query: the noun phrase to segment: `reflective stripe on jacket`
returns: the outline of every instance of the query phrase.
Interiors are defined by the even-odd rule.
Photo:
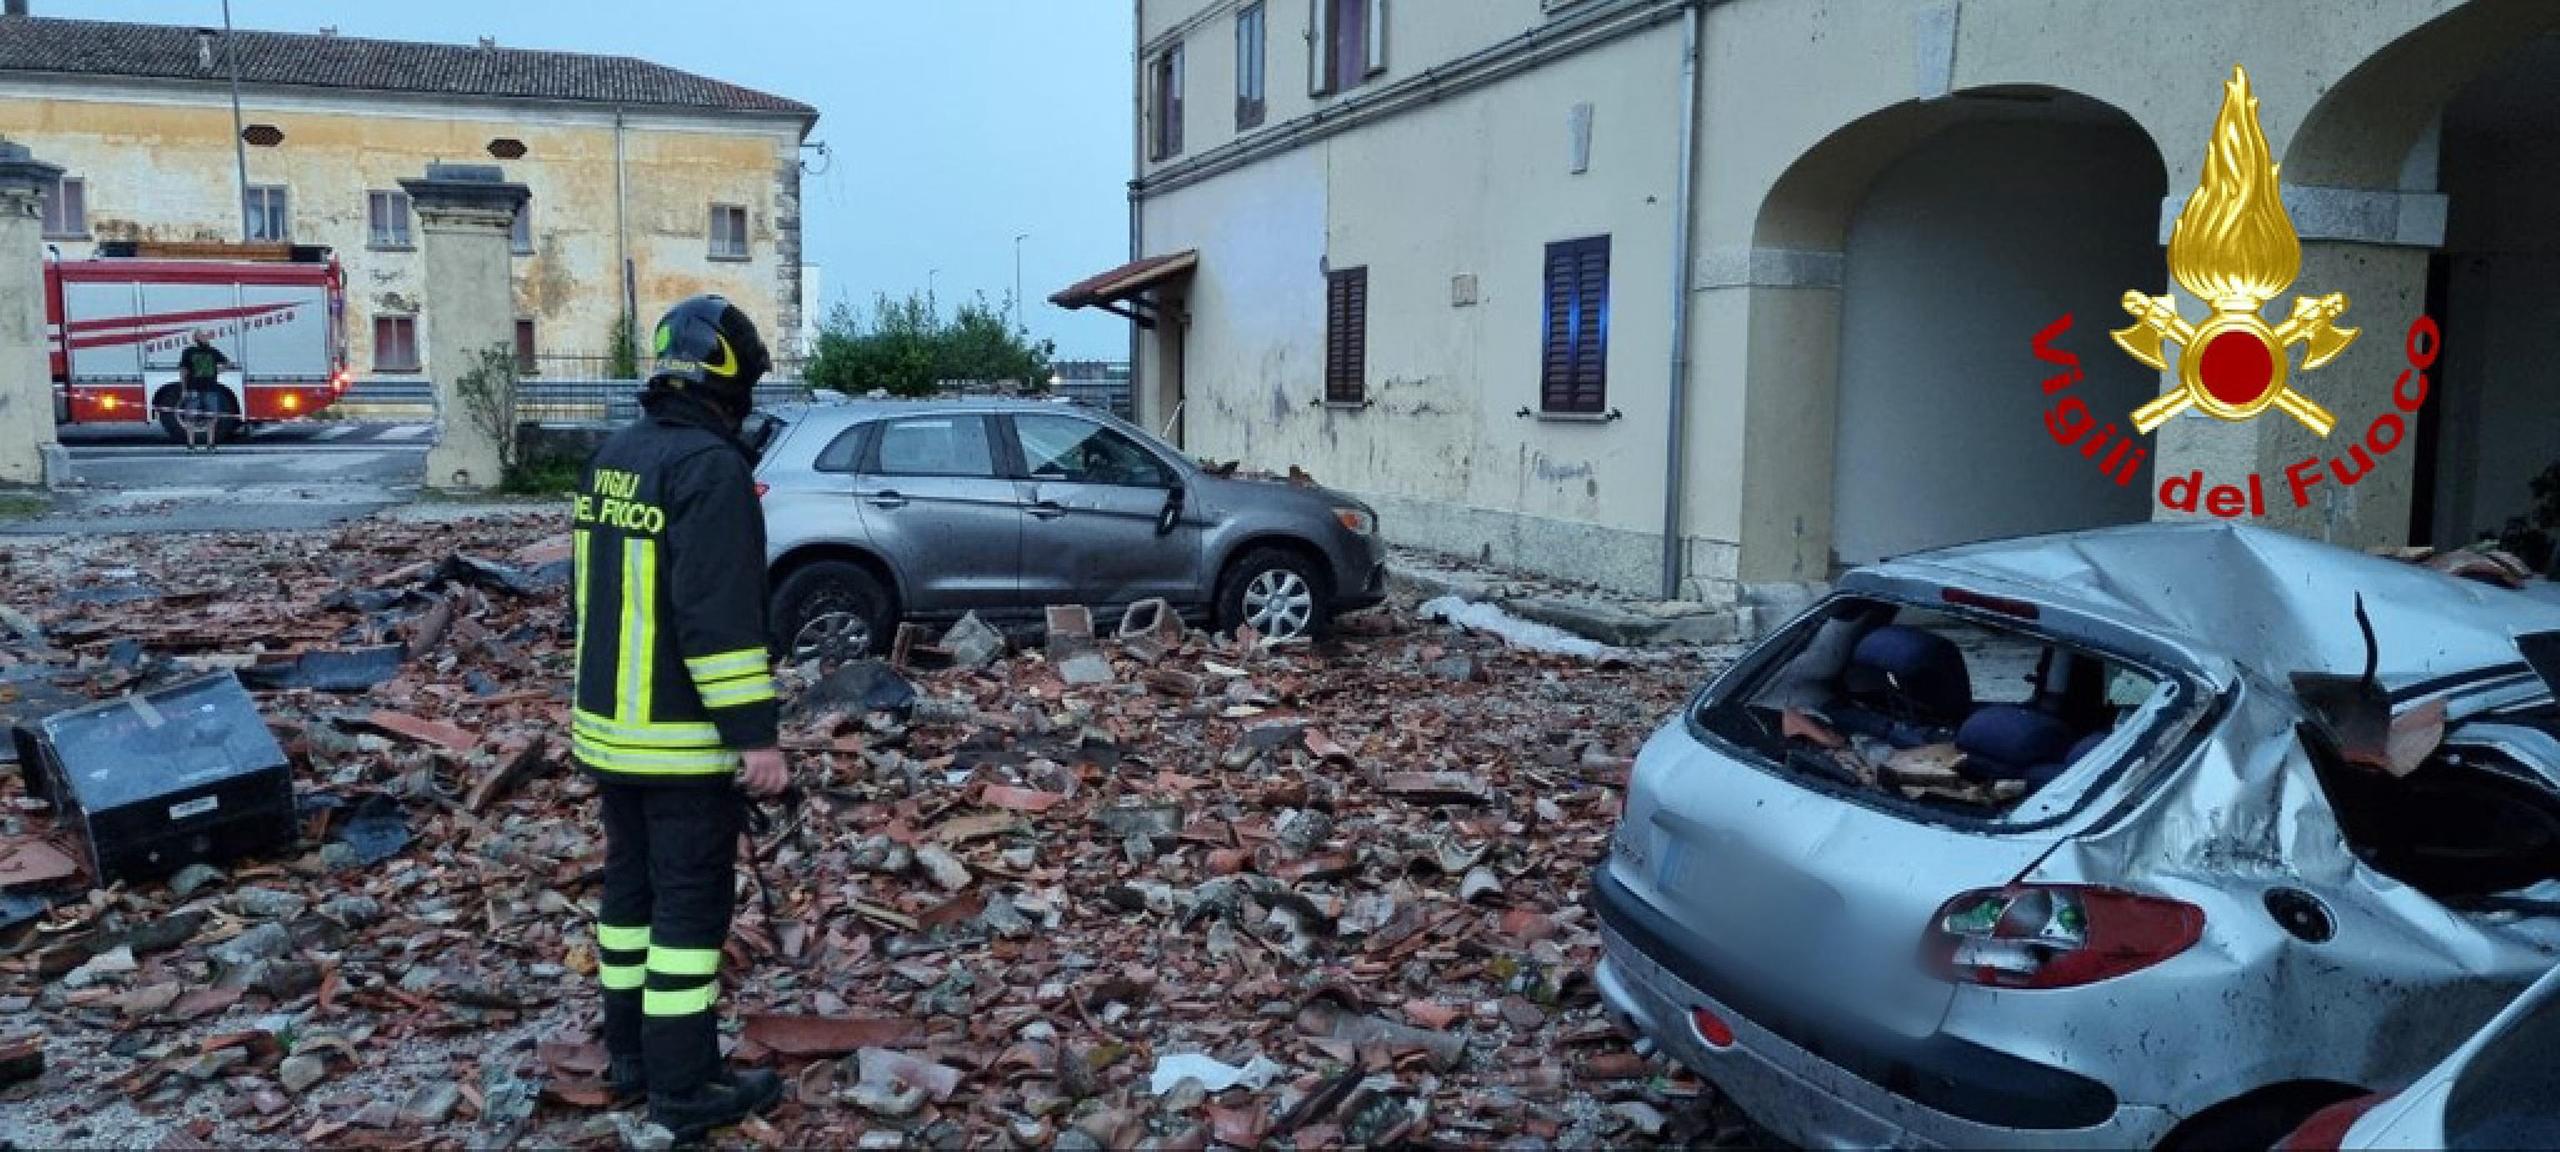
[[[739,751],[772,746],[776,739],[778,711],[766,637],[765,534],[746,452],[710,410],[688,396],[651,395],[647,415],[605,441],[583,473],[573,508],[574,610],[577,660],[572,722],[573,753],[591,770],[627,779],[723,777],[739,767]]]

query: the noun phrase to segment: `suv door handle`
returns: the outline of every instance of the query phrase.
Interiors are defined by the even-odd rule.
[[[883,509],[894,509],[904,507],[909,501],[895,491],[882,491],[863,495],[863,499],[873,507]]]
[[[1030,515],[1043,520],[1055,519],[1066,515],[1066,509],[1053,501],[1043,500],[1029,505],[1027,509]]]

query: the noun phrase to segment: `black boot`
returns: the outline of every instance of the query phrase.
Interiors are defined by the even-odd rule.
[[[636,1055],[615,1056],[610,1059],[609,1083],[617,1104],[638,1103],[648,1096],[646,1065],[643,1057]]]
[[[781,1098],[782,1084],[777,1074],[763,1070],[749,1070],[715,1075],[713,1079],[685,1093],[650,1093],[650,1114],[652,1121],[669,1130],[679,1143],[700,1139],[713,1130],[730,1126],[771,1107]]]

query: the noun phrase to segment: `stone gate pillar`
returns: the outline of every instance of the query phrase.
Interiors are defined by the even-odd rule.
[[[42,190],[61,174],[61,167],[36,160],[23,145],[0,140],[0,485],[35,486],[65,480],[67,458],[59,450],[56,434],[43,285]],[[48,476],[47,460],[54,461],[53,475]]]
[[[401,180],[419,217],[426,265],[425,287],[426,355],[438,411],[439,437],[425,459],[425,485],[433,490],[484,491],[500,486],[515,431],[515,401],[513,372],[482,373],[484,367],[498,362],[491,350],[513,362],[514,328],[510,235],[515,215],[530,196],[526,185],[507,182],[499,166],[430,164],[423,178]]]

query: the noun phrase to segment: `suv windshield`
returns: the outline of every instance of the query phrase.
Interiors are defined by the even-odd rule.
[[[1999,820],[2052,815],[2053,805],[2021,806],[2094,757],[2119,732],[2137,729],[2148,706],[2165,699],[2163,677],[2123,660],[1964,614],[1846,596],[1775,641],[1770,655],[1746,681],[1711,695],[1695,718],[1707,731],[1758,756],[1766,767],[1870,795],[1888,804],[1952,816]]]

